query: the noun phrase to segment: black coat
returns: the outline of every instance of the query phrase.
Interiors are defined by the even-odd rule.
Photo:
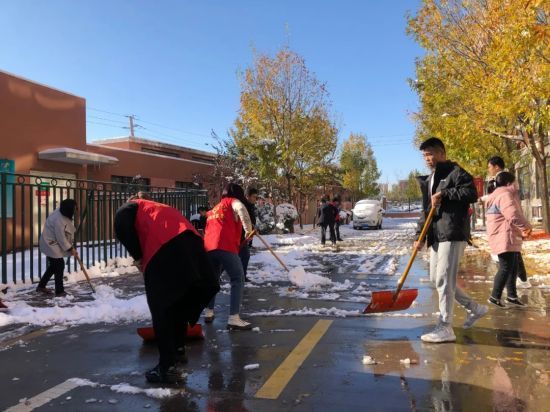
[[[336,216],[339,210],[330,202],[325,202],[327,203],[322,204],[319,210],[319,217],[318,224],[324,226],[334,225],[336,220]]]
[[[164,309],[183,299],[186,303],[186,317],[191,324],[196,323],[202,311],[207,305],[210,300],[220,289],[218,280],[213,270],[203,246],[203,239],[191,231],[185,231],[164,244],[149,261],[144,274],[145,286],[148,304],[152,312],[157,310],[162,314]],[[116,213],[114,224],[116,237],[124,245],[131,256],[136,260],[141,259],[142,253],[138,235],[135,226],[138,207],[137,203],[129,202],[122,206]]]
[[[467,241],[470,236],[470,224],[468,212],[470,204],[477,201],[477,191],[471,175],[454,162],[449,161],[438,163],[434,172],[434,184],[430,193],[430,176],[422,176],[418,177],[423,197],[423,213],[418,222],[417,234],[420,234],[426,218],[431,208],[431,196],[437,192],[442,192],[442,201],[435,214],[432,224],[427,233],[427,243],[429,248],[434,242],[457,241]]]

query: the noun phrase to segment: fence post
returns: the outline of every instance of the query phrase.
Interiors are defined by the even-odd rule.
[[[7,186],[7,177],[5,173],[1,173],[1,207],[1,224],[2,242],[1,246],[2,262],[2,283],[7,284]]]

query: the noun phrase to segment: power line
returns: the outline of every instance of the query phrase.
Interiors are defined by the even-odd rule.
[[[87,109],[103,113],[119,116],[124,117],[128,116],[126,115],[114,112],[104,110],[91,107],[87,107]]]
[[[92,121],[87,120],[86,123],[90,123],[100,125],[116,128],[121,128],[123,129],[125,127],[116,125],[104,123]]]
[[[109,121],[115,123],[119,123],[126,124],[128,123],[123,121],[110,119],[107,118],[90,115],[89,114],[88,118],[91,118],[105,121]]]

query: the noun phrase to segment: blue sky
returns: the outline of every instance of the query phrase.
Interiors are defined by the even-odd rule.
[[[414,76],[414,59],[423,52],[405,33],[406,13],[418,8],[418,0],[379,1],[375,0],[336,1],[324,0],[227,0],[182,1],[106,0],[84,1],[62,0],[1,0],[0,9],[0,69],[87,98],[87,137],[89,141],[105,137],[126,135],[124,114],[136,114],[142,127],[136,134],[146,137],[206,150],[211,128],[222,136],[230,128],[237,114],[240,88],[237,73],[252,62],[252,48],[271,55],[288,42],[292,49],[304,56],[307,66],[328,86],[335,111],[341,123],[340,141],[352,132],[364,132],[373,145],[384,183],[404,177],[413,168],[423,169],[421,157],[412,145],[414,126],[409,117],[419,103],[405,80]]]

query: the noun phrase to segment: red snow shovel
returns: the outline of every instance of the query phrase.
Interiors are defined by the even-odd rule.
[[[416,257],[418,251],[415,247],[409,260],[405,270],[398,282],[396,291],[382,291],[372,292],[372,300],[363,312],[364,314],[404,310],[409,308],[418,295],[418,289],[411,289],[401,290]],[[427,217],[418,241],[420,242],[424,241],[428,229],[433,219],[435,208],[432,207]]]
[[[195,326],[187,325],[187,332],[186,339],[190,340],[193,339],[203,339],[204,337],[202,326],[198,324],[193,325]],[[137,328],[137,332],[140,337],[146,342],[155,341],[155,333],[153,327],[140,327],[142,328]]]

